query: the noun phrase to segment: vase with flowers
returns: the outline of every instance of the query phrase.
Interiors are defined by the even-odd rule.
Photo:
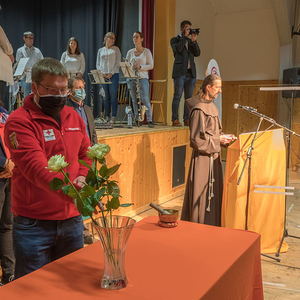
[[[118,171],[120,164],[115,165],[111,167],[107,167],[105,156],[110,152],[110,147],[105,144],[96,144],[88,148],[87,155],[91,160],[91,164],[79,159],[79,163],[88,168],[88,173],[81,189],[71,181],[67,171],[68,163],[62,155],[57,155],[53,156],[49,159],[47,169],[52,172],[62,173],[63,179],[55,177],[50,183],[51,190],[60,190],[65,194],[72,198],[78,210],[82,216],[89,216],[92,222],[92,226],[96,229],[104,251],[104,273],[101,282],[101,287],[108,289],[120,289],[126,287],[127,283],[127,279],[124,266],[125,250],[128,239],[135,222],[131,217],[113,215],[113,211],[121,207],[128,207],[133,203],[120,203],[120,190],[117,181],[109,178]],[[95,212],[101,213],[99,218],[95,218]]]

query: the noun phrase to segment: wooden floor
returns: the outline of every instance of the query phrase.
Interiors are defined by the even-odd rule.
[[[105,138],[117,136],[131,135],[136,134],[152,132],[156,132],[168,130],[172,130],[177,131],[175,130],[187,128],[188,127],[175,127],[164,125],[159,124],[155,124],[154,128],[150,128],[146,125],[145,124],[138,127],[136,126],[131,127],[133,128],[128,128],[127,124],[121,123],[116,123],[113,128],[103,129],[96,129],[97,135],[100,138]]]

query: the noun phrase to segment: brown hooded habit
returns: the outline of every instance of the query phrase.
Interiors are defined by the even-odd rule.
[[[218,115],[218,110],[213,102],[203,99],[200,93],[185,101],[190,111],[189,125],[190,127],[190,145],[193,149],[192,155],[186,187],[183,206],[181,219],[184,220],[211,225],[220,226],[221,220],[222,191],[223,187],[222,167],[220,157],[220,136],[222,128]]]

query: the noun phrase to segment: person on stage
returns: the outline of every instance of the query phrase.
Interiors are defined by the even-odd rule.
[[[174,80],[174,94],[172,104],[172,126],[182,126],[179,120],[178,114],[179,104],[184,91],[184,98],[187,99],[192,97],[195,85],[196,79],[196,68],[194,58],[200,56],[201,51],[197,42],[197,33],[192,32],[192,35],[190,32],[192,23],[187,20],[181,22],[180,28],[182,33],[177,36],[172,38],[170,42],[173,52],[174,56],[174,60],[173,71],[172,76]],[[188,126],[188,122],[189,114],[186,104],[184,106],[184,113],[183,117],[185,126]]]
[[[102,84],[105,94],[105,99],[104,103],[106,120],[113,124],[115,121],[117,115],[118,103],[118,97],[119,75],[119,71],[121,59],[121,53],[119,48],[115,45],[116,35],[112,32],[107,32],[104,37],[104,47],[100,48],[97,54],[96,69],[101,71],[106,82],[111,82],[111,84]]]
[[[152,128],[154,125],[152,119],[152,112],[150,100],[149,80],[149,76],[148,71],[152,70],[154,66],[152,52],[148,49],[143,47],[143,41],[144,37],[142,33],[137,31],[133,35],[133,41],[135,48],[129,50],[126,56],[126,60],[130,62],[139,78],[140,88],[140,97],[141,103],[146,106],[146,112],[148,127]],[[132,100],[135,118],[137,121],[138,117],[137,92],[136,80],[134,79],[127,79],[128,86]]]
[[[71,37],[68,41],[67,47],[66,51],[62,54],[60,62],[61,62],[69,74],[69,78],[77,76],[81,76],[82,77],[85,71],[85,58],[84,54],[80,51],[78,40],[74,37]]]
[[[223,135],[217,108],[213,102],[221,91],[221,78],[215,74],[206,76],[203,82],[200,93],[185,101],[190,111],[189,121],[190,133],[190,145],[193,149],[189,172],[186,187],[181,218],[182,220],[211,225],[220,226],[223,184],[222,168],[220,156],[221,145],[227,145],[231,142],[236,139],[234,135]]]
[[[19,63],[20,59],[23,58],[29,58],[29,59],[25,67],[25,70],[22,78],[21,79],[20,83],[23,89],[24,94],[24,98],[28,96],[31,92],[31,70],[33,65],[40,60],[43,59],[43,55],[39,48],[33,46],[34,42],[34,35],[32,32],[28,31],[23,33],[24,46],[21,47],[17,50],[16,55],[16,62]]]

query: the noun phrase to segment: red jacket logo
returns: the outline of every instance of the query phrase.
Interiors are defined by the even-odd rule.
[[[47,130],[43,130],[44,136],[45,141],[48,142],[46,141],[51,141],[56,139],[53,129],[45,129]]]

